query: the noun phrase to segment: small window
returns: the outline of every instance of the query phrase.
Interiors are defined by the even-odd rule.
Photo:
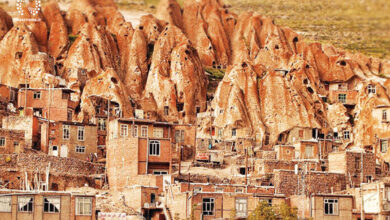
[[[163,138],[163,128],[161,127],[154,127],[153,130],[153,137],[158,138]]]
[[[341,103],[345,104],[346,102],[346,94],[338,94],[338,101]]]
[[[159,156],[160,154],[160,141],[158,141],[152,140],[154,141],[150,141],[149,144],[149,155],[152,156]]]
[[[70,136],[70,126],[68,125],[63,125],[63,139],[68,140]]]
[[[235,137],[237,133],[237,132],[236,128],[233,128],[232,131],[232,137]]]
[[[5,137],[0,137],[0,146],[5,146]]]
[[[383,110],[382,113],[382,121],[387,121],[387,110]]]
[[[168,106],[164,106],[164,114],[166,117],[169,113],[169,107]]]
[[[12,197],[10,196],[0,196],[0,212],[11,212],[11,208],[12,202],[11,204]]]
[[[68,110],[67,113],[67,119],[68,121],[72,121],[72,110]]]
[[[338,199],[324,199],[324,214],[327,215],[338,215]]]
[[[47,213],[59,213],[60,211],[60,197],[45,197],[44,200],[44,212]]]
[[[153,175],[166,175],[169,173],[167,171],[155,170],[153,171]]]
[[[201,108],[198,106],[196,108],[196,112],[197,114],[200,113]]]
[[[202,192],[202,187],[194,187],[194,192],[197,193]]]
[[[270,136],[269,134],[265,134],[264,146],[265,145],[269,145],[269,142],[270,138],[269,140]]]
[[[138,137],[138,127],[139,126],[135,125],[133,127],[133,137]]]
[[[223,131],[223,129],[222,128],[218,128],[218,137],[222,137]]]
[[[76,215],[83,215],[90,216],[92,213],[92,198],[90,197],[76,197]]]
[[[361,162],[361,158],[359,157],[355,157],[355,168],[358,172],[360,170],[362,165]]]
[[[175,133],[175,139],[176,143],[180,143],[184,142],[184,130],[176,130]]]
[[[306,145],[305,148],[305,159],[310,159],[314,157],[313,152],[314,147],[311,145]]]
[[[214,198],[203,198],[202,208],[202,212],[204,216],[210,216],[214,215],[214,200],[215,202]]]
[[[36,91],[35,93],[34,91],[33,98],[36,99],[41,99],[41,92],[40,91]]]
[[[52,151],[58,151],[58,146],[52,146]]]
[[[382,153],[386,153],[388,148],[388,140],[380,140],[380,148]]]
[[[128,136],[128,125],[126,125],[122,124],[120,128],[122,128],[120,130],[120,134],[122,137],[127,136]]]
[[[98,127],[100,131],[105,131],[106,129],[106,119],[102,118],[99,118],[98,121]]]
[[[78,126],[78,140],[80,141],[84,141],[84,130],[85,132],[84,126]]]
[[[75,149],[76,153],[85,153],[86,147],[84,146],[76,146],[76,151]]]
[[[236,198],[235,204],[236,216],[236,217],[245,218],[247,217],[247,206],[248,202],[247,198]]]
[[[349,140],[350,138],[350,131],[344,131],[344,139]]]
[[[369,84],[368,87],[368,94],[373,93],[371,94],[375,94],[376,93],[376,89],[375,85],[371,84]]]
[[[18,208],[19,212],[33,212],[34,200],[35,199],[31,196],[20,196],[22,197],[18,197]]]
[[[145,139],[148,135],[148,127],[146,126],[141,126],[141,137],[145,137]]]

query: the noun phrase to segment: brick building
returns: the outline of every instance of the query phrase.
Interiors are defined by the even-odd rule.
[[[1,127],[0,132],[0,153],[3,154],[7,154],[20,153],[24,151],[25,145],[25,135],[24,131],[16,130],[2,129]]]
[[[141,185],[156,186],[162,184],[155,181],[163,181],[158,176],[172,174],[172,150],[176,147],[174,143],[174,131],[171,123],[154,121],[145,119],[133,119],[118,119],[110,121],[109,126],[109,133],[107,143],[107,171],[109,178],[110,188],[120,190],[129,185]]]
[[[41,150],[46,153],[50,155],[64,157],[70,157],[77,158],[82,160],[95,161],[97,153],[97,127],[96,125],[73,122],[65,121],[60,121],[56,122],[44,123],[41,126]]]
[[[59,219],[90,220],[95,220],[96,204],[96,200],[94,195],[90,195],[78,193],[46,191],[42,192],[20,191],[2,190],[0,192],[0,219],[9,219],[32,220]]]
[[[349,105],[355,105],[356,103],[356,98],[358,94],[358,90],[354,89],[353,90],[353,86],[346,82],[337,82],[329,84],[329,100],[334,103],[337,102],[341,103],[348,106]]]
[[[1,107],[2,105],[4,107],[8,105],[8,103],[12,103],[14,107],[17,107],[17,101],[18,89],[13,87],[8,86],[3,84],[0,84],[0,102],[2,103]]]
[[[2,121],[2,126],[4,129],[15,130],[24,131],[25,137],[24,136],[26,147],[29,148],[40,149],[40,125],[44,120],[35,116],[17,116],[11,115],[13,116],[8,116],[3,118]]]
[[[73,117],[75,108],[76,108],[78,103],[71,101],[71,96],[72,90],[64,88],[53,88],[41,89],[23,88],[19,90],[18,99],[18,107],[23,110],[23,115],[33,115],[51,120],[62,121],[71,121]]]
[[[337,220],[352,219],[353,201],[353,195],[335,194],[312,194],[311,196],[301,195],[295,195],[290,197],[291,206],[297,208],[298,219],[306,219]]]
[[[329,162],[329,172],[345,174],[346,176],[347,183],[351,185],[351,187],[360,185],[361,182],[365,183],[373,181],[375,178],[375,168],[376,164],[375,157],[373,153],[366,153],[360,150],[362,152],[354,151],[343,151],[330,153],[328,158]]]

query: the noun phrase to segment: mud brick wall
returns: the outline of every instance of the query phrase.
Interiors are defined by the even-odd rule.
[[[295,161],[277,160],[256,160],[255,163],[255,173],[258,174],[272,174],[276,169],[285,170],[294,170],[295,165],[299,162]],[[318,171],[322,168],[320,168],[320,163],[316,162],[306,162],[308,171]],[[303,164],[299,164],[299,168],[303,168]]]
[[[312,193],[328,193],[341,191],[346,189],[346,179],[344,174],[323,172],[309,172],[303,176],[302,174],[296,175],[294,171],[286,170],[275,170],[273,181],[275,188],[276,193],[281,193],[287,196],[294,195],[302,193],[308,195]],[[299,177],[299,183],[297,182]]]
[[[359,185],[361,181],[361,173],[362,175],[361,166],[361,158],[362,154],[361,153],[353,152],[346,152],[346,173],[345,173],[348,177],[349,181],[350,181],[355,185]],[[376,163],[374,154],[372,153],[367,153],[363,154],[363,182],[368,182],[367,180],[367,176],[371,176],[372,179],[376,178],[375,177],[375,167]]]

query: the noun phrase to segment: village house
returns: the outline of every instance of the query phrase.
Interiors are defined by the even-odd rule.
[[[5,190],[0,190],[0,219],[38,220],[55,219],[93,220],[95,220],[96,206],[96,200],[94,195],[92,195],[81,193],[76,193],[57,191],[27,191]]]
[[[297,215],[299,219],[337,220],[352,219],[353,201],[353,195],[335,194],[316,194],[316,193],[309,196],[305,195],[294,195],[290,197],[291,206],[297,209]]]
[[[174,199],[169,196],[167,203],[169,206],[171,214],[182,219],[189,218],[192,214],[195,219],[216,219],[237,218],[241,219],[246,218],[250,215],[261,201],[265,201],[269,204],[274,206],[282,203],[286,201],[286,198],[282,195],[274,193],[274,188],[272,187],[261,186],[226,184],[196,183],[187,183],[183,182],[172,186],[171,188]]]
[[[107,143],[107,173],[109,177],[110,188],[114,190],[121,190],[131,185],[137,185],[158,186],[162,187],[162,175],[168,175],[172,173],[172,150],[176,148],[174,141],[174,131],[172,123],[164,122],[160,122],[144,119],[131,118],[127,119],[122,118],[113,120],[109,122],[109,133]]]
[[[21,116],[9,115],[11,116],[7,116],[2,119],[2,128],[10,130],[15,130],[24,131],[24,141],[25,143],[27,148],[40,149],[40,124],[41,124],[47,120],[45,120],[32,115],[30,116]]]
[[[50,155],[64,157],[71,157],[83,160],[92,161],[96,161],[97,157],[97,126],[92,124],[77,123],[77,122],[62,121],[43,123],[41,126],[41,150],[46,153]]]
[[[333,82],[328,85],[329,95],[328,99],[329,97],[330,102],[334,103],[338,102],[343,104],[347,106],[352,106],[356,105],[356,98],[358,94],[358,90],[354,89],[353,85],[350,84],[352,83],[344,82]]]
[[[357,188],[352,188],[346,191],[353,196],[355,206],[353,212],[353,219],[361,219],[362,214],[365,220],[386,220],[390,218],[390,184],[383,181],[376,182],[363,184],[362,184]],[[363,206],[363,211],[362,208],[362,204]]]
[[[348,184],[352,187],[357,186],[361,183],[368,183],[374,180],[376,175],[375,170],[376,162],[375,157],[373,153],[367,153],[360,149],[358,150],[350,150],[335,152],[330,153],[328,158],[329,162],[329,172],[344,174],[346,177],[347,184]]]
[[[0,128],[0,153],[3,154],[23,153],[25,147],[25,136],[24,131],[16,130],[12,130]]]
[[[155,219],[155,220],[164,219],[168,219],[168,216],[164,216],[167,214],[166,207],[160,200],[158,192],[158,187],[148,186],[133,185],[128,188],[125,195],[131,198],[128,202],[129,207],[133,208],[136,211],[140,213],[148,220]]]
[[[76,107],[77,107],[77,103],[71,100],[71,96],[72,90],[64,88],[20,88],[18,96],[18,105],[19,109],[23,109],[23,114],[28,116],[33,115],[45,118],[49,120],[64,121],[72,121]]]
[[[0,84],[0,103],[2,103],[0,107],[3,108],[0,110],[6,110],[9,104],[12,103],[13,107],[15,108],[17,107],[17,103],[18,89],[13,87],[8,86],[3,84]]]

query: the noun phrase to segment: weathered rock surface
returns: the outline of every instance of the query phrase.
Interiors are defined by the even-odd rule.
[[[12,17],[5,11],[1,8],[0,9],[0,41],[1,41],[5,34],[12,28],[13,24]]]

